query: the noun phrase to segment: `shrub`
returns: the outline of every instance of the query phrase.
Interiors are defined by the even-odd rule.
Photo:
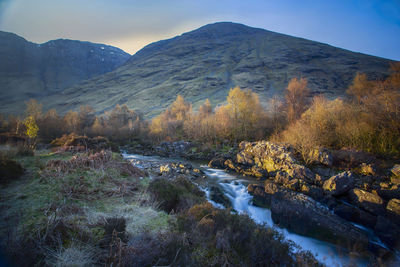
[[[150,184],[148,188],[151,195],[153,201],[158,202],[161,209],[169,213],[174,210],[176,212],[184,210],[190,208],[192,205],[206,201],[205,200],[203,192],[199,190],[196,186],[183,176],[178,176],[175,180],[171,181],[164,178],[154,179]]]
[[[214,208],[209,202],[193,206],[188,210],[178,216],[178,231],[185,234],[190,241],[185,247],[185,253],[190,256],[191,261],[189,265],[202,266],[218,266],[223,265],[246,266],[300,266],[304,265],[311,266],[318,266],[319,264],[311,254],[301,251],[294,252],[292,245],[284,240],[283,236],[271,228],[267,228],[262,225],[258,225],[246,215],[232,214],[230,210],[223,210]]]
[[[24,171],[22,165],[17,162],[11,159],[7,158],[3,156],[0,156],[0,185],[3,185],[8,183],[12,181],[13,180],[17,179],[22,175]]]

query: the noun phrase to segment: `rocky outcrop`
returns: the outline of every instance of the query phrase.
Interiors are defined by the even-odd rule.
[[[353,175],[350,171],[346,171],[333,176],[324,182],[323,187],[323,189],[333,196],[336,196],[341,195],[349,191],[352,187],[354,183],[354,179]]]
[[[382,199],[377,195],[371,193],[364,190],[358,189],[353,189],[350,193],[350,197],[353,203],[358,206],[371,213],[377,215],[384,215],[385,212],[384,207],[384,203]]]
[[[293,165],[297,163],[297,162],[293,154],[287,147],[270,142],[266,141],[254,142],[246,142],[244,141],[239,144],[240,151],[237,155],[236,162],[247,165],[255,165],[269,172],[280,171],[280,170],[285,171],[291,169]]]
[[[282,191],[273,195],[271,201],[271,212],[274,222],[277,223],[290,230],[303,235],[312,236],[332,242],[344,242],[360,243],[365,246],[368,242],[368,237],[360,230],[331,212],[327,207],[322,205],[310,197],[303,194],[289,191]]]
[[[289,146],[265,141],[257,142],[241,142],[235,159],[227,157],[216,158],[209,162],[209,166],[227,169],[247,175],[265,178],[264,187],[260,184],[250,184],[247,191],[253,195],[253,204],[261,206],[270,207],[274,220],[293,231],[298,233],[312,236],[316,231],[325,235],[326,240],[336,240],[366,243],[365,234],[354,226],[351,222],[376,230],[378,235],[389,244],[398,244],[390,235],[392,229],[388,226],[399,225],[400,203],[400,190],[394,172],[391,177],[385,176],[385,171],[374,162],[374,158],[367,153],[350,150],[343,150],[331,152],[325,149],[318,149],[313,152],[314,159],[310,165],[305,166]],[[342,170],[339,174],[337,167]]]
[[[298,163],[293,153],[288,147],[267,141],[253,142],[244,142],[239,143],[240,152],[237,155],[236,160],[238,163],[246,166],[255,166],[269,174],[279,172],[286,172],[290,177],[304,180],[310,183],[315,183],[315,176],[313,172],[306,167]]]

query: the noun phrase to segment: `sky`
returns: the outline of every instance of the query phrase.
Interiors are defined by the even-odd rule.
[[[400,60],[400,0],[238,0],[79,0],[0,0],[0,30],[15,33],[32,42],[40,43],[59,38],[88,41],[116,46],[131,54],[136,52],[149,43],[170,38],[195,29],[207,24],[222,21],[230,21],[321,42],[354,51],[396,60]]]

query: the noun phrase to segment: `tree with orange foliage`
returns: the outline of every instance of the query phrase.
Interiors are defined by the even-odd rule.
[[[347,90],[346,93],[354,98],[358,104],[362,103],[364,98],[365,98],[372,93],[373,89],[373,85],[372,84],[367,78],[366,74],[363,74],[357,73],[351,85]]]
[[[150,126],[150,132],[160,138],[164,138],[168,137],[168,139],[174,138],[182,138],[184,134],[183,128],[185,120],[187,120],[191,115],[192,108],[190,103],[186,102],[182,96],[178,95],[175,101],[162,113],[156,117],[152,119]]]
[[[256,127],[263,115],[263,110],[261,105],[259,101],[258,95],[250,90],[241,90],[238,86],[229,91],[227,99],[228,103],[226,107],[230,114],[232,120],[233,128],[232,128],[235,141],[249,137],[253,134],[250,134],[255,131]]]
[[[296,79],[298,78],[292,78],[289,82],[288,86],[286,89],[285,98],[286,104],[286,108],[288,123],[290,124],[296,121],[307,108],[308,102],[308,98],[309,90],[307,86],[307,80],[304,78]]]

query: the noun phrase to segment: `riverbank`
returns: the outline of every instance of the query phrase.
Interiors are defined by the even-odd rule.
[[[217,157],[210,161],[209,165],[216,168],[229,170],[245,175],[250,175],[257,178],[260,182],[248,185],[248,190],[254,197],[256,204],[270,208],[274,222],[296,233],[314,237],[334,243],[351,244],[372,252],[379,257],[390,258],[399,251],[399,211],[396,206],[399,201],[399,185],[396,171],[396,165],[390,162],[381,161],[368,154],[352,150],[332,151],[322,149],[313,151],[314,155],[313,161],[308,164],[304,163],[290,146],[263,141],[254,143],[242,142],[239,146],[239,152],[233,157]],[[369,233],[374,233],[372,239]],[[367,232],[362,229],[368,228]]]
[[[43,150],[29,156],[8,155],[9,159],[20,165],[24,171],[0,186],[0,205],[2,216],[0,227],[1,249],[13,266],[46,265],[50,266],[63,265],[91,266],[96,265],[146,266],[155,265],[180,265],[203,266],[228,264],[233,265],[268,265],[273,264],[294,266],[317,265],[313,256],[306,252],[296,249],[277,232],[255,224],[247,215],[230,214],[229,210],[215,208],[207,204],[206,195],[193,184],[194,179],[204,179],[204,174],[199,169],[174,162],[162,162],[162,166],[169,165],[162,171],[150,163],[142,168],[135,166],[122,158],[119,154],[106,151],[67,152],[62,150],[55,151]]]

